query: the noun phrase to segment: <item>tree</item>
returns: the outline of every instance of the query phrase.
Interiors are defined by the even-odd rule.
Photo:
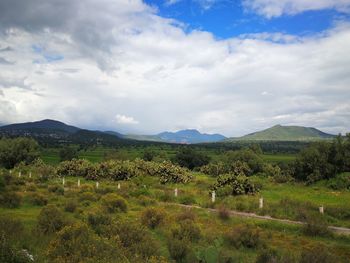
[[[38,143],[34,140],[30,138],[18,138],[10,139],[4,138],[0,140],[0,165],[8,169],[12,168],[20,162],[24,162],[25,164],[29,164],[39,157],[39,147]]]
[[[187,168],[192,169],[196,167],[200,167],[209,163],[210,159],[210,157],[202,153],[196,151],[190,148],[186,147],[177,152],[174,158],[173,159],[174,162],[179,164],[180,166],[187,167]]]
[[[70,146],[66,146],[59,151],[60,161],[69,161],[73,159],[77,159],[78,157],[78,152],[76,148]]]

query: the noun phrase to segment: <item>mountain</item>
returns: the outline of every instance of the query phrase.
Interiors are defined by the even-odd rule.
[[[276,126],[260,131],[256,132],[240,137],[236,137],[227,139],[226,141],[238,141],[236,140],[245,141],[303,141],[313,141],[317,140],[330,139],[336,136],[334,135],[325,133],[315,128],[310,127],[294,126],[290,126],[274,125]]]
[[[122,141],[128,144],[128,140],[123,140],[121,137],[122,135],[116,132],[110,132],[92,131],[65,124],[65,123],[54,120],[45,119],[40,121],[23,123],[13,124],[7,125],[0,127],[0,135],[3,135],[13,137],[21,136],[32,137],[40,142],[45,144],[64,143],[95,144],[102,144],[109,145],[120,144]]]
[[[5,132],[16,133],[16,132],[20,133],[25,131],[28,132],[32,131],[35,132],[39,132],[46,133],[52,131],[57,131],[65,133],[74,133],[81,129],[79,129],[79,128],[65,124],[65,123],[54,120],[46,119],[45,120],[32,122],[13,124],[7,125],[0,127],[0,131]]]
[[[163,132],[156,135],[127,135],[127,138],[130,138],[138,140],[156,141],[172,143],[192,144],[194,143],[217,142],[226,139],[226,137],[222,135],[218,134],[203,134],[198,131],[194,129],[188,129],[186,130],[182,130],[175,132]]]

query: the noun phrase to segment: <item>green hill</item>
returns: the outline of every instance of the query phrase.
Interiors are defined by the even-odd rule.
[[[276,125],[272,127],[261,131],[256,132],[240,137],[236,137],[227,139],[226,141],[235,141],[239,140],[244,141],[286,141],[311,141],[329,139],[333,138],[335,135],[328,134],[321,131],[315,128],[310,127],[294,126],[288,126]]]

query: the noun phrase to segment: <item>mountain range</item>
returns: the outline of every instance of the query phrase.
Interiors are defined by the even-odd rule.
[[[102,144],[109,145],[135,143],[135,141],[173,143],[187,144],[200,143],[247,141],[313,141],[333,138],[335,135],[325,133],[315,128],[298,126],[288,126],[276,125],[270,128],[240,137],[227,138],[220,134],[211,134],[201,133],[194,129],[188,129],[175,132],[164,132],[154,135],[126,135],[113,131],[95,131],[84,129],[69,125],[59,121],[46,119],[47,120],[6,125],[0,127],[0,135],[15,136],[27,136],[32,137],[41,141],[54,141],[59,143],[63,142],[93,144]]]
[[[236,137],[227,139],[226,141],[313,141],[317,140],[330,139],[335,137],[335,135],[325,133],[317,129],[312,127],[294,126],[288,126],[276,125],[272,127],[261,131],[248,134],[244,136],[240,137]]]

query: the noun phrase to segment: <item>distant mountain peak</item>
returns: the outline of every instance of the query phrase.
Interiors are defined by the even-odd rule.
[[[312,127],[294,126],[286,126],[278,124],[264,130],[259,131],[240,137],[227,139],[230,140],[245,140],[268,141],[309,141],[327,139],[333,138],[335,135],[325,133],[317,129]]]

